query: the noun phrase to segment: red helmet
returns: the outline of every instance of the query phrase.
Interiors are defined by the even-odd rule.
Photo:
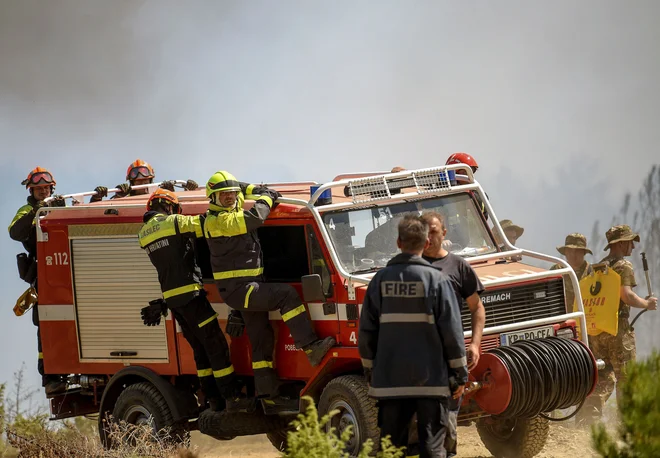
[[[154,170],[148,163],[140,159],[138,159],[131,163],[127,169],[126,180],[131,182],[137,179],[142,178],[155,178]]]
[[[463,163],[468,165],[472,168],[474,173],[477,170],[478,166],[477,162],[471,155],[464,152],[458,152],[451,155],[447,160],[446,165],[456,164]]]
[[[152,210],[153,204],[158,203],[167,204],[172,205],[175,213],[181,213],[181,208],[177,197],[174,193],[170,191],[165,189],[159,188],[150,196],[147,202],[147,210]]]
[[[46,186],[55,186],[56,182],[53,177],[51,173],[46,169],[41,167],[37,167],[30,172],[25,180],[23,180],[21,184],[26,186],[26,189],[35,187]]]

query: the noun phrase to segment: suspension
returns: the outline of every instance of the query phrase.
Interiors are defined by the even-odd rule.
[[[517,342],[510,346],[496,348],[483,354],[477,367],[470,374],[471,381],[466,389],[466,396],[471,396],[484,411],[502,418],[533,418],[544,413],[573,406],[581,406],[588,395],[594,390],[597,380],[597,363],[587,346],[577,340],[553,337]]]

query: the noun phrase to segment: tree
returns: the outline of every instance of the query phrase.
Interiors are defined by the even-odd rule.
[[[660,354],[654,351],[646,361],[638,362],[631,362],[627,367],[627,380],[622,387],[621,404],[618,408],[621,421],[618,431],[618,438],[613,438],[606,430],[602,424],[594,425],[592,432],[592,436],[595,449],[602,457],[613,458],[651,458],[660,456],[660,384],[658,380],[660,376]]]
[[[641,240],[633,255],[628,259],[634,264],[637,283],[636,293],[642,297],[647,296],[647,287],[642,265],[640,253],[645,252],[648,260],[652,289],[657,295],[660,290],[660,165],[654,165],[642,182],[635,200],[631,194],[625,194],[619,214],[613,216],[608,227],[603,227],[598,220],[594,224],[590,243],[595,249],[594,261],[598,262],[602,256],[598,251],[606,246],[605,232],[613,225],[622,224],[629,224],[634,231],[639,233]],[[656,312],[651,312],[644,315],[635,325],[637,337],[637,348],[638,356],[644,356],[649,354],[651,348],[660,347],[660,338],[654,330],[660,326],[660,315]],[[639,313],[640,309],[632,309],[631,319]]]

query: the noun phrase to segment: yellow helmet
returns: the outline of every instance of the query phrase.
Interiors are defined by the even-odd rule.
[[[206,196],[211,197],[214,193],[226,191],[233,191],[240,192],[241,190],[239,182],[233,175],[226,171],[218,171],[209,179],[206,185]]]

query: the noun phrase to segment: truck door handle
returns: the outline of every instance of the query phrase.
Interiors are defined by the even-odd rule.
[[[112,351],[111,353],[110,351],[110,356],[120,356],[118,357],[127,356],[137,356],[138,352],[136,351]]]

